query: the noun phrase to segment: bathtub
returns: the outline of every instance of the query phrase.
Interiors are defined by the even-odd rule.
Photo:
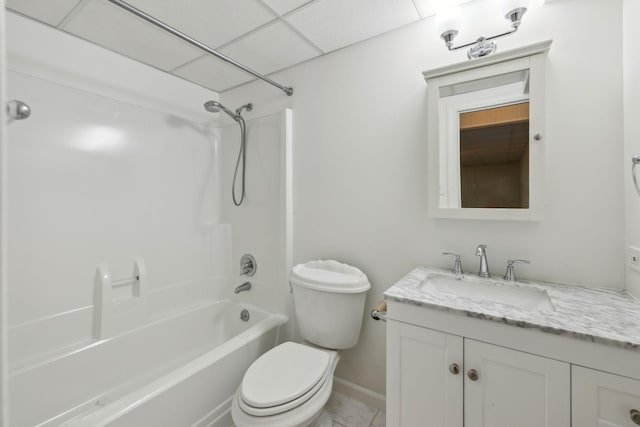
[[[10,375],[11,426],[16,427],[41,426],[96,427],[100,426],[163,427],[202,427],[206,426],[225,427],[231,426],[230,407],[231,399],[245,371],[254,360],[277,343],[279,327],[288,320],[285,316],[268,313],[257,308],[228,301],[220,301],[201,304],[154,321],[142,327],[106,340],[96,341],[24,368]],[[246,322],[240,319],[245,308],[251,317]]]

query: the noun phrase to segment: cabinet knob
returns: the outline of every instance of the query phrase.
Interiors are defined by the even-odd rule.
[[[467,373],[468,378],[473,381],[477,381],[479,377],[478,372],[474,369],[470,369]]]
[[[633,423],[637,424],[635,425],[640,425],[640,411],[636,410],[637,409],[632,409],[630,412],[630,417]]]
[[[453,363],[449,366],[449,370],[452,374],[457,375],[458,375],[460,371],[459,366],[458,364],[454,363]]]

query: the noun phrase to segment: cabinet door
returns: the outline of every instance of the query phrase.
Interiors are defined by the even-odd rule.
[[[640,411],[633,417],[635,412],[640,410],[640,381],[599,371],[576,366],[572,366],[572,410],[573,426],[578,427],[635,427],[640,424]]]
[[[395,427],[463,427],[463,338],[396,321],[390,320],[387,323],[387,425]],[[456,374],[454,368],[449,369],[454,363],[460,371]]]
[[[464,344],[465,373],[464,394],[465,404],[464,413],[465,427],[570,427],[570,366],[566,363],[472,340],[465,339]],[[477,377],[472,374],[471,370],[475,370]]]

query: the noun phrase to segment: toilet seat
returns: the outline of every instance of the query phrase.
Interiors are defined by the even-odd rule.
[[[333,385],[333,376],[330,376],[317,393],[305,403],[288,411],[274,415],[261,417],[251,415],[244,412],[239,406],[239,389],[234,396],[232,403],[231,414],[236,427],[293,427],[308,426],[316,421],[323,413],[323,409],[331,394]]]
[[[289,420],[313,417],[320,413],[331,392],[333,381],[333,374],[339,358],[339,352],[288,342],[276,347],[257,359],[246,372],[242,382],[235,395],[232,405],[234,420],[244,421],[236,424],[253,426],[272,425],[289,425]]]
[[[303,404],[310,399],[324,386],[329,375],[328,371],[322,378],[322,379],[315,384],[313,388],[306,393],[291,401],[280,405],[262,408],[254,407],[246,403],[242,397],[242,385],[239,389],[240,397],[238,400],[239,407],[246,413],[255,416],[261,417],[279,414],[295,408]]]
[[[246,372],[238,391],[240,396],[238,403],[241,409],[248,414],[256,416],[270,416],[290,410],[304,403],[316,394],[333,372],[332,366],[335,352],[323,350],[312,347],[291,342],[286,342],[268,351],[255,361]]]

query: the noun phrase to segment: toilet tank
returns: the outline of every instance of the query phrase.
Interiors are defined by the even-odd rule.
[[[355,267],[332,260],[325,261],[319,260],[297,265],[292,269],[290,281],[293,293],[295,314],[297,319],[301,335],[306,341],[325,348],[336,349],[346,349],[355,346],[358,342],[364,311],[366,293],[370,288],[370,284],[365,274]]]

